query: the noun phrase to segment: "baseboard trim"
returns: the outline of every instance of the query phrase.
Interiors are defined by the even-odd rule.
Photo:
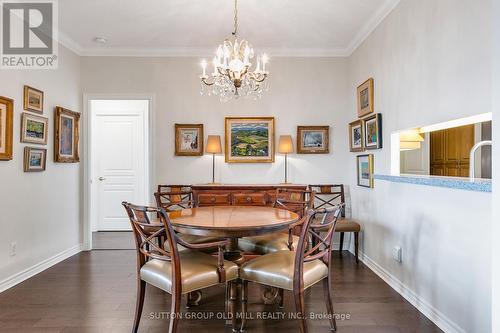
[[[440,311],[423,299],[407,286],[378,264],[362,252],[360,250],[359,255],[360,262],[362,262],[390,286],[404,298],[419,310],[424,315],[446,333],[466,333],[466,331],[459,326]],[[352,253],[350,247],[346,248]]]
[[[78,245],[61,252],[41,262],[26,269],[7,278],[0,282],[0,293],[15,286],[16,285],[34,276],[64,260],[82,251],[82,244],[78,244]]]

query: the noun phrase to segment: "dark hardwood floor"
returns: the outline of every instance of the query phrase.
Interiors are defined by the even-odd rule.
[[[81,253],[0,294],[0,332],[90,332],[94,333],[130,332],[134,313],[136,285],[135,270],[135,252],[126,250],[114,251],[95,251]],[[366,267],[362,264],[356,265],[353,256],[345,251],[342,256],[334,254],[334,273],[333,288],[335,313],[346,316],[346,320],[338,320],[338,333],[364,332],[390,333],[403,332],[441,332],[438,328]],[[223,312],[223,286],[217,286],[204,291],[202,305],[188,310],[182,309],[183,313],[203,317],[199,319],[181,320],[178,332],[231,332],[230,328],[221,320],[202,319],[211,312]],[[140,332],[168,332],[168,321],[161,318],[161,313],[169,312],[170,296],[153,287],[148,287]],[[250,284],[249,309],[255,318],[264,313],[294,312],[292,294],[285,292],[285,306],[281,311],[277,306],[261,304],[258,285]],[[247,332],[298,332],[297,322],[289,319],[254,319],[248,321]],[[306,295],[306,312],[318,315],[325,313],[321,284],[317,284]],[[324,319],[308,320],[311,333],[329,332],[328,320]]]
[[[102,231],[98,232],[92,232],[92,248],[96,250],[135,250],[135,245],[134,236],[132,231]]]

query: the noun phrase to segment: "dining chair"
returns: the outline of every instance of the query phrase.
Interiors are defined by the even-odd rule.
[[[309,189],[315,192],[315,199],[314,208],[317,208],[333,206],[340,202],[345,204],[345,199],[344,184],[329,184],[327,185],[309,185]],[[359,234],[361,231],[361,225],[356,220],[345,218],[345,206],[342,211],[336,228],[336,232],[340,233],[339,255],[342,255],[344,239],[344,233],[349,232],[353,234],[354,238],[355,255],[356,263],[359,263]]]
[[[236,306],[235,302],[236,296],[236,289],[234,281],[238,278],[238,266],[231,262],[224,260],[224,251],[227,241],[223,241],[201,244],[191,244],[184,241],[175,234],[167,214],[163,208],[140,206],[122,202],[131,223],[135,238],[137,254],[137,293],[135,317],[133,327],[133,332],[137,332],[141,317],[145,296],[145,287],[149,284],[165,291],[172,295],[171,312],[169,327],[169,333],[175,333],[178,325],[180,307],[182,295],[222,283],[230,284],[231,298],[230,311],[234,316]],[[150,215],[158,215],[161,223],[154,232],[148,231],[151,224]],[[157,245],[153,240],[160,235],[164,235],[169,245],[167,249]],[[218,252],[216,257],[197,251],[209,247],[218,247]],[[189,250],[179,252],[176,245],[181,245]]]
[[[283,250],[266,254],[244,264],[240,270],[240,278],[243,284],[241,297],[242,305],[242,315],[241,330],[245,330],[246,322],[246,313],[248,309],[248,282],[253,282],[293,292],[297,316],[300,321],[300,332],[307,333],[307,325],[305,315],[304,291],[319,282],[323,281],[324,295],[331,330],[336,330],[336,323],[333,309],[331,293],[332,272],[331,265],[332,241],[338,218],[344,205],[341,202],[338,206],[313,210],[309,209],[302,219],[302,229],[296,249],[292,250]],[[315,216],[321,214],[321,221],[316,221]]]
[[[278,233],[242,238],[238,240],[238,248],[244,252],[262,255],[265,254],[282,250],[292,250],[298,243],[299,237],[295,235],[300,233],[300,225],[294,224],[287,233]],[[277,188],[275,196],[275,201],[273,207],[283,209],[294,212],[302,218],[307,210],[313,207],[314,199],[314,192],[307,190],[302,190],[283,188]]]
[[[168,212],[175,210],[183,209],[188,208],[192,208],[194,204],[193,199],[193,193],[191,185],[158,185],[157,189],[157,193],[160,193],[160,198],[161,206],[160,206],[157,198],[158,207],[162,207]]]
[[[190,186],[184,185],[159,185],[157,189],[170,190],[166,192],[158,192],[154,193],[157,206],[163,208],[168,213],[185,209],[194,208],[194,202],[192,199],[192,191],[190,190]],[[177,235],[185,241],[194,244],[216,242],[220,240],[219,238],[206,236],[200,236],[178,233]],[[206,249],[207,252],[217,250],[217,247],[212,249]],[[185,249],[183,247],[179,246],[180,251]],[[164,246],[169,246],[166,242]]]

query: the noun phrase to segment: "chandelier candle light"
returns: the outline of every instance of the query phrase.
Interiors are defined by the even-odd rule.
[[[213,72],[207,75],[208,63],[204,58],[201,63],[202,68],[201,81],[201,94],[205,95],[205,87],[208,86],[208,95],[214,94],[219,96],[220,100],[224,102],[241,96],[248,97],[260,98],[263,91],[268,89],[267,82],[264,82],[270,73],[265,69],[269,59],[266,54],[257,57],[255,68],[252,72],[252,65],[251,61],[254,57],[254,51],[251,45],[245,40],[239,41],[237,36],[238,20],[237,0],[234,1],[234,28],[231,39],[227,39],[217,48],[216,55],[212,60]]]

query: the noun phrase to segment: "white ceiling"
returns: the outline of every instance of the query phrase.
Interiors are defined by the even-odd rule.
[[[233,0],[65,0],[59,2],[59,12],[60,38],[61,43],[81,55],[131,55],[196,56],[212,54],[219,43],[231,34],[233,21]],[[252,43],[257,53],[267,52],[272,56],[349,56],[397,4],[400,0],[239,0],[239,36],[248,40]],[[104,37],[109,41],[105,44],[98,44],[92,40],[96,37]]]

